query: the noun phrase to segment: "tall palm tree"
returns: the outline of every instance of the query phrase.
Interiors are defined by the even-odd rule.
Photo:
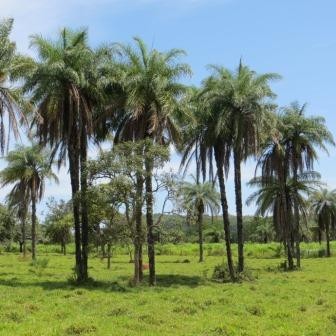
[[[242,196],[241,175],[241,163],[245,161],[249,155],[256,155],[260,147],[263,131],[268,120],[269,114],[273,107],[271,101],[275,96],[269,85],[270,81],[278,79],[279,75],[272,73],[268,73],[259,75],[246,66],[241,61],[236,71],[232,72],[222,67],[214,66],[213,69],[214,73],[209,80],[212,84],[207,94],[208,98],[216,107],[219,111],[218,120],[218,131],[229,140],[232,146],[233,157],[236,206],[238,246],[238,271],[242,272],[244,268],[244,254],[243,249],[244,245],[243,230]]]
[[[197,176],[201,170],[203,177],[205,181],[207,168],[209,172],[209,180],[215,182],[215,176],[218,179],[222,212],[225,244],[228,268],[232,282],[236,279],[232,256],[230,226],[225,182],[229,169],[229,160],[231,152],[231,145],[225,129],[218,128],[218,124],[220,113],[220,107],[215,100],[210,99],[216,82],[211,77],[205,80],[201,89],[192,99],[191,104],[187,104],[186,108],[190,117],[183,121],[183,155],[182,153],[181,167],[188,167],[193,157],[196,159]],[[216,164],[216,169],[214,169],[213,159]],[[216,174],[214,174],[213,170],[216,170]]]
[[[9,143],[10,133],[12,130],[16,139],[19,134],[19,121],[26,123],[26,118],[23,112],[24,108],[28,108],[28,104],[24,102],[20,89],[11,86],[13,80],[21,74],[23,69],[23,64],[27,59],[21,56],[16,53],[16,46],[14,42],[10,41],[9,36],[11,32],[13,24],[13,19],[8,19],[6,20],[0,21],[0,146],[2,154],[4,153],[6,142]],[[6,136],[4,123],[7,117],[9,122],[9,129],[7,130],[8,134]]]
[[[286,158],[294,180],[296,181],[298,174],[306,170],[306,171],[313,170],[314,166],[314,162],[318,159],[317,148],[328,153],[326,145],[335,145],[332,134],[330,132],[326,127],[324,118],[312,116],[310,117],[305,116],[306,108],[306,104],[301,105],[297,102],[293,102],[290,106],[284,109],[284,113],[281,115],[282,125],[283,142],[286,149]],[[298,205],[294,204],[294,230],[296,245],[296,249],[297,267],[300,267],[300,238],[299,231],[300,223]]]
[[[312,212],[316,218],[318,226],[319,232],[321,237],[321,232],[325,232],[327,248],[327,256],[329,257],[331,256],[330,247],[330,232],[331,228],[335,229],[336,211],[336,190],[330,190],[323,188],[312,193],[309,199],[310,204]]]
[[[195,183],[185,182],[181,185],[181,194],[183,206],[185,209],[189,210],[196,215],[199,237],[199,262],[204,262],[203,251],[203,216],[205,211],[208,210],[212,213],[218,213],[220,206],[220,197],[218,193],[211,182],[206,182],[202,184],[196,182],[195,178]]]
[[[24,91],[30,94],[33,102],[37,107],[33,125],[41,144],[51,146],[54,155],[58,154],[59,164],[68,156],[72,193],[75,234],[76,260],[76,273],[78,282],[85,281],[88,277],[87,261],[88,257],[88,219],[85,193],[87,181],[86,166],[88,140],[93,134],[93,110],[98,107],[103,99],[103,91],[100,86],[97,69],[100,63],[100,54],[89,48],[87,41],[87,34],[86,30],[74,31],[65,28],[61,32],[59,37],[55,42],[38,35],[33,36],[31,43],[38,53],[38,58],[33,65],[25,79]],[[82,196],[79,200],[79,191]]]
[[[121,67],[124,73],[122,83],[125,93],[124,107],[116,129],[116,141],[127,140],[147,139],[158,144],[166,144],[171,141],[178,142],[179,138],[179,132],[174,117],[174,113],[178,108],[179,100],[186,90],[185,86],[179,82],[180,78],[191,73],[189,66],[177,60],[185,54],[182,50],[174,49],[167,52],[160,52],[155,49],[149,50],[141,39],[135,38],[135,47],[128,45],[116,45],[123,56]],[[146,172],[145,180],[147,236],[149,267],[149,284],[154,286],[156,282],[155,269],[155,244],[154,239],[152,174],[153,164],[150,160],[145,160],[144,164]],[[151,147],[145,146],[143,150],[147,151]],[[139,184],[144,182],[139,178]]]
[[[32,259],[36,260],[36,228],[37,224],[36,217],[36,204],[41,200],[43,196],[46,179],[51,179],[58,182],[56,175],[52,172],[49,155],[47,153],[41,152],[40,146],[34,145],[30,147],[18,147],[15,151],[11,151],[6,158],[8,165],[1,173],[0,176],[2,186],[14,184],[10,195],[14,195],[19,192],[24,193],[29,198],[31,205],[32,216],[31,220],[32,224],[32,230],[31,234],[32,238]]]

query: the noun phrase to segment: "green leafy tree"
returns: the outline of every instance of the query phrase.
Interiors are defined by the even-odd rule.
[[[152,143],[150,139],[139,141],[135,142],[130,141],[120,143],[112,148],[112,150],[101,153],[97,160],[93,160],[89,165],[90,179],[92,183],[100,180],[109,181],[107,195],[112,201],[124,206],[126,222],[134,245],[134,283],[137,284],[141,279],[142,266],[141,253],[140,254],[144,231],[139,229],[138,213],[140,208],[140,215],[145,198],[142,192],[139,193],[139,178],[144,179],[147,173],[143,163],[145,159],[150,159],[155,169],[162,168],[163,164],[168,160],[169,156],[168,147]],[[148,147],[145,153],[139,154],[144,147]],[[100,212],[100,207],[91,210]]]
[[[12,241],[13,241],[15,234],[16,219],[11,210],[11,209],[2,204],[0,204],[0,243],[6,244],[9,249]]]
[[[73,219],[71,212],[71,204],[67,203],[62,200],[58,202],[52,199],[47,205],[49,210],[44,222],[45,230],[45,234],[53,244],[54,243],[60,244],[61,248],[61,253],[66,254],[66,248],[67,244],[71,242],[72,238]]]

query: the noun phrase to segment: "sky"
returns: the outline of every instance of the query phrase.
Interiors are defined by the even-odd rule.
[[[46,37],[55,38],[62,27],[80,28],[88,27],[90,43],[95,46],[111,42],[129,43],[135,35],[145,40],[148,45],[163,51],[173,48],[182,48],[188,53],[184,60],[193,68],[193,77],[184,79],[185,83],[198,85],[209,73],[208,64],[218,64],[234,70],[240,59],[259,73],[274,72],[281,74],[283,79],[271,85],[277,94],[277,104],[284,106],[295,100],[307,104],[307,114],[312,115],[323,115],[331,132],[336,135],[336,102],[335,98],[336,58],[336,2],[332,0],[283,0],[279,1],[261,0],[56,0],[0,0],[0,17],[12,17],[15,21],[12,35],[20,52],[34,54],[29,47],[29,37],[33,34],[41,34]],[[60,185],[47,184],[45,199],[38,207],[39,215],[45,215],[45,203],[49,196],[66,199],[70,198],[70,180],[67,173],[67,168],[63,168],[59,173]],[[336,166],[335,149],[331,148],[329,156],[324,153],[320,153],[320,159],[315,168],[322,174],[322,179],[332,188],[336,188]],[[243,201],[252,192],[246,186],[246,182],[254,175],[255,162],[249,161],[243,168]],[[229,213],[235,213],[233,174],[228,179]],[[174,153],[165,170],[176,170],[179,165],[179,157]],[[253,215],[256,207],[244,205],[244,213]],[[161,196],[156,204],[156,211],[160,209]],[[2,189],[1,200],[9,189]],[[91,157],[95,155],[96,149],[90,148]],[[4,167],[4,163],[0,161],[0,168]]]

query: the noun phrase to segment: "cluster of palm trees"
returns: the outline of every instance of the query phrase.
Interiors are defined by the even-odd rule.
[[[10,121],[9,125],[16,136],[18,127],[16,115],[29,127],[29,137],[34,138],[40,148],[46,148],[50,152],[49,165],[57,159],[59,166],[67,160],[70,173],[76,254],[76,275],[79,282],[88,280],[88,262],[89,224],[87,191],[88,187],[87,151],[90,143],[98,143],[113,135],[114,143],[143,141],[143,147],[135,146],[138,156],[143,154],[145,175],[138,174],[136,192],[139,200],[145,195],[146,224],[150,285],[155,285],[155,241],[153,217],[153,188],[152,184],[153,162],[145,153],[150,150],[150,144],[165,145],[172,143],[182,154],[181,167],[187,167],[194,160],[196,167],[196,191],[186,184],[183,186],[187,201],[197,207],[200,232],[200,245],[202,241],[202,217],[206,207],[218,208],[219,203],[222,211],[228,269],[233,282],[237,273],[244,271],[243,208],[241,166],[248,157],[256,157],[262,174],[252,182],[260,187],[259,194],[253,197],[260,197],[260,212],[272,208],[275,223],[287,248],[289,267],[293,266],[294,244],[299,267],[299,221],[304,212],[302,194],[318,175],[311,170],[317,157],[316,147],[324,148],[327,143],[334,144],[322,118],[306,118],[303,108],[295,104],[280,114],[274,100],[276,96],[269,85],[280,77],[276,74],[257,74],[241,62],[233,73],[222,67],[211,67],[212,72],[199,89],[182,84],[182,79],[191,75],[190,67],[179,60],[185,53],[177,49],[161,52],[147,47],[141,39],[135,37],[133,45],[115,44],[111,47],[91,48],[88,42],[87,31],[63,29],[55,42],[36,34],[31,39],[31,46],[36,50],[37,58],[18,55],[9,37],[13,21],[7,20],[0,25],[0,139],[3,150],[5,142],[3,119],[6,112]],[[32,204],[32,212],[35,217],[35,203],[42,193],[44,177],[52,176],[50,169],[30,166],[29,174],[22,174],[15,188],[19,190],[25,183],[24,195]],[[231,161],[233,160],[238,240],[238,267],[233,266],[226,184]],[[135,252],[135,284],[142,280],[142,201],[136,204],[135,229],[138,242]],[[15,181],[12,174],[22,160],[30,161],[28,151],[22,154],[22,158],[8,158],[9,166],[2,176],[3,185]],[[216,183],[219,185],[220,195],[211,194]],[[272,191],[272,197],[266,195],[271,188],[278,191]],[[18,84],[13,90],[11,83]]]

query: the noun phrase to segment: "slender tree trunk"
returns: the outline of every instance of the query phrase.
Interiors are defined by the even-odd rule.
[[[330,257],[331,256],[330,245],[330,236],[329,227],[329,223],[326,223],[326,236],[327,252],[327,257]]]
[[[111,267],[111,243],[107,243],[107,268],[110,269]]]
[[[23,251],[23,255],[25,258],[27,253],[26,240],[26,215],[24,214],[22,214],[21,223],[22,242],[23,248],[22,253]]]
[[[105,248],[105,244],[103,241],[101,244],[101,250],[102,258],[105,258],[106,254]]]
[[[203,252],[203,211],[200,209],[198,209],[198,216],[197,220],[198,224],[199,244],[199,262],[203,262],[204,261]]]
[[[67,243],[63,242],[63,254],[65,257],[66,253],[66,244]]]
[[[155,245],[153,227],[153,202],[152,179],[152,164],[151,160],[147,158],[145,161],[146,179],[145,177],[146,197],[146,211],[147,233],[148,256],[149,264],[149,286],[156,286],[155,261]]]
[[[36,260],[36,191],[35,178],[33,178],[32,183],[31,190],[32,210],[32,229],[31,233],[32,237],[32,259],[35,260]]]
[[[320,246],[322,242],[322,233],[320,228],[318,228],[318,240]]]
[[[78,283],[82,281],[82,272],[81,268],[82,264],[81,259],[82,259],[81,246],[81,234],[80,215],[79,190],[79,154],[78,149],[73,138],[69,145],[69,149],[68,153],[69,159],[69,166],[71,182],[72,193],[73,213],[74,218],[75,240],[75,259],[76,257],[75,270]]]
[[[224,176],[223,167],[223,161],[221,157],[221,153],[215,149],[215,156],[217,168],[217,172],[220,190],[221,202],[224,228],[227,259],[228,267],[230,275],[231,280],[235,282],[235,273],[232,258],[231,243],[230,238],[230,225],[228,211],[228,207],[226,195]]]
[[[88,175],[87,168],[87,141],[85,129],[82,125],[80,145],[80,173],[81,195],[81,209],[82,229],[81,236],[82,244],[82,260],[81,258],[82,266],[82,280],[85,281],[88,279],[88,241],[89,229],[88,216],[87,193],[87,173]]]
[[[243,221],[242,202],[242,198],[241,175],[241,155],[236,149],[234,152],[234,177],[235,187],[236,209],[237,225],[238,259],[238,272],[242,272],[244,269],[244,248],[243,225]]]
[[[285,192],[286,191],[283,192],[284,216],[285,235],[287,251],[288,267],[289,271],[294,269],[293,253],[293,243],[292,234],[293,230],[292,225],[292,218],[291,209],[289,205],[289,200]]]
[[[295,196],[294,203],[294,226],[295,246],[296,253],[297,267],[300,268],[301,266],[301,261],[300,240],[300,218],[298,201],[296,197]],[[297,160],[295,157],[294,162],[294,167],[293,178],[296,183],[297,183],[298,179],[298,173]],[[296,195],[298,193],[297,189],[296,191]]]
[[[143,238],[142,221],[142,209],[143,187],[143,178],[139,172],[136,177],[136,191],[135,214],[135,226],[134,249],[134,284],[136,285],[143,280],[142,260],[142,242]]]

